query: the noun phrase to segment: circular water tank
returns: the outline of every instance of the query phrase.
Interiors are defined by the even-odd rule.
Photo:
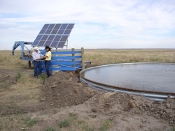
[[[81,81],[86,83],[98,89],[100,89],[110,91],[116,91],[142,95],[154,100],[164,99],[168,96],[174,97],[175,95],[175,63],[125,63],[121,64],[113,64],[94,67],[86,69],[82,71],[81,70],[80,77]]]

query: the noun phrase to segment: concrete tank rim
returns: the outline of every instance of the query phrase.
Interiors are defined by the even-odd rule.
[[[133,63],[125,63],[109,64],[96,66],[81,70],[80,73],[80,78],[85,80],[86,81],[87,81],[97,84],[105,86],[109,88],[116,88],[118,89],[131,91],[142,92],[153,94],[162,94],[171,95],[175,96],[175,93],[169,92],[154,91],[144,90],[136,90],[134,89],[121,87],[115,86],[110,85],[97,82],[93,81],[88,79],[81,75],[83,74],[83,73],[89,70],[95,69],[96,68],[100,68],[110,66],[114,66],[119,65],[117,66],[122,65],[131,65],[146,64],[171,64],[175,65],[175,63],[171,62],[166,63],[168,62],[135,62]]]

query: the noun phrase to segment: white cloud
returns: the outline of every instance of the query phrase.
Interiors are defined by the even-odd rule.
[[[171,44],[175,42],[175,1],[171,0],[167,1],[163,0],[156,1],[152,0],[129,0],[125,1],[119,0],[95,0],[97,1],[89,0],[67,0],[63,1],[59,0],[36,0],[38,1],[30,0],[0,0],[0,38],[1,36],[0,44],[8,43],[9,44],[13,44],[15,40],[20,40],[33,41],[39,31],[45,23],[75,23],[75,27],[72,32],[70,38],[70,45],[78,47],[84,46],[88,48],[102,48],[109,47],[109,44],[113,48],[130,48],[134,47],[143,48],[157,48],[164,47],[171,48],[175,48],[175,44]],[[162,35],[163,37],[166,40],[162,40]],[[6,49],[5,45],[3,48]]]

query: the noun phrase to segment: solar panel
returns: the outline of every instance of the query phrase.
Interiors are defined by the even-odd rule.
[[[63,48],[70,34],[72,29],[74,26],[74,24],[70,23],[72,24],[65,23],[63,24],[45,24],[34,41],[32,44],[34,46],[49,46],[53,48]]]

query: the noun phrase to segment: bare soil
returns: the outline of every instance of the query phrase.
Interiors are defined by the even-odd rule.
[[[45,79],[44,75],[40,78],[32,78],[33,70],[25,71],[21,71],[22,78],[26,76],[30,78],[27,82],[27,88],[26,86],[26,82],[21,78],[18,78],[18,71],[10,70],[0,70],[0,117],[0,130],[4,131],[8,130],[17,131],[21,130],[38,131],[54,130],[69,131],[92,131],[90,130],[99,131],[138,131],[142,130],[147,131],[166,131],[175,130],[175,99],[168,98],[165,102],[154,102],[139,96],[115,92],[104,92],[95,90],[87,85],[80,82],[77,74],[74,74],[70,72],[56,72],[50,77]],[[26,117],[29,117],[31,121],[38,120],[32,126],[25,124]],[[69,125],[61,127],[60,123],[69,119]],[[5,119],[9,123],[17,123],[10,126],[5,124]],[[3,83],[9,83],[4,86]]]

